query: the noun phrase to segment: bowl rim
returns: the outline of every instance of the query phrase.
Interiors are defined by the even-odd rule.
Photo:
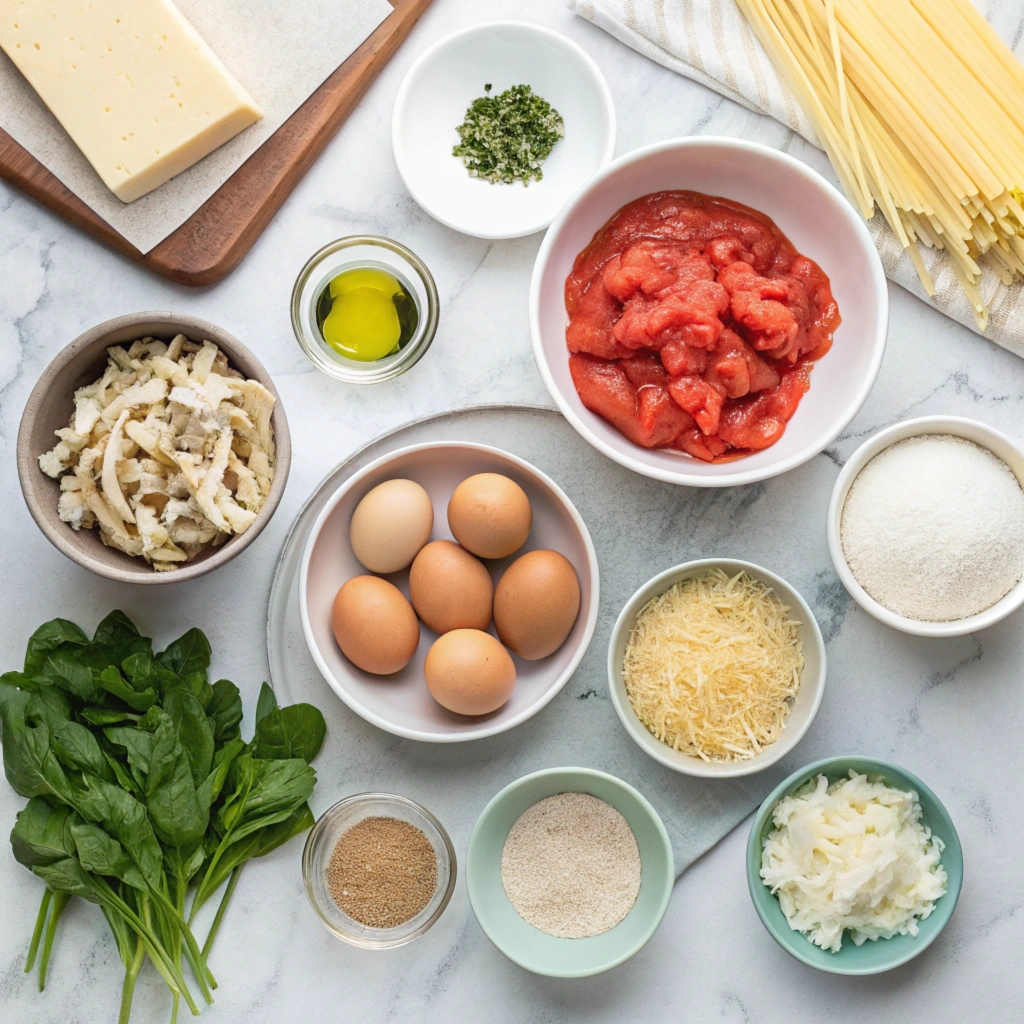
[[[844,196],[824,177],[808,165],[788,154],[760,143],[722,136],[689,136],[671,139],[641,147],[620,156],[595,174],[564,206],[543,239],[534,264],[529,293],[529,318],[532,348],[539,372],[549,393],[567,420],[587,442],[612,460],[633,471],[652,478],[679,485],[713,488],[748,484],[778,476],[805,463],[822,452],[839,437],[863,406],[877,379],[887,342],[889,311],[888,289],[881,261],[864,221]],[[719,147],[740,153],[764,156],[822,191],[832,199],[837,213],[849,223],[862,244],[878,306],[872,341],[873,349],[868,370],[843,416],[827,435],[822,435],[786,459],[760,469],[727,471],[716,477],[698,476],[687,471],[682,459],[678,470],[645,465],[625,450],[603,441],[576,411],[555,382],[544,350],[540,320],[540,292],[552,251],[564,225],[589,198],[595,187],[625,168],[667,151],[684,151],[701,147]],[[742,459],[727,465],[742,466]]]
[[[303,887],[310,905],[323,925],[336,937],[354,946],[367,949],[389,949],[404,945],[421,936],[437,922],[449,904],[455,889],[457,877],[457,857],[451,838],[441,822],[425,807],[409,797],[380,791],[368,791],[354,794],[336,801],[317,818],[307,835],[303,848],[302,861]],[[341,810],[352,806],[373,802],[388,802],[410,807],[422,815],[436,831],[448,855],[450,867],[448,881],[440,902],[430,916],[407,934],[382,941],[365,940],[340,930],[323,912],[320,903],[314,898],[312,884],[312,856],[314,842]]]
[[[950,434],[986,448],[1005,462],[997,451],[964,432],[964,428],[1014,452],[1024,467],[1024,450],[1008,436],[982,422],[965,417],[942,415],[930,415],[900,421],[875,433],[862,443],[846,461],[833,486],[827,513],[827,542],[833,565],[845,588],[863,610],[881,622],[905,633],[925,637],[955,637],[978,631],[1001,621],[1024,605],[1024,577],[995,603],[977,614],[961,619],[937,622],[913,619],[893,612],[871,597],[853,574],[846,559],[841,540],[841,517],[849,491],[858,475],[875,456],[900,441],[927,434]],[[1007,464],[1023,488],[1024,475]]]
[[[424,198],[407,172],[411,163],[400,128],[408,98],[425,66],[443,50],[469,36],[511,30],[536,34],[570,52],[582,62],[590,76],[590,85],[600,102],[603,118],[603,146],[598,166],[599,170],[607,167],[613,157],[617,133],[617,122],[614,104],[608,84],[595,61],[580,45],[560,32],[535,23],[512,19],[506,19],[472,25],[449,33],[426,48],[412,63],[399,86],[392,110],[391,137],[394,160],[403,183],[415,202],[430,216],[443,225],[460,233],[488,240],[503,240],[528,236],[546,230],[559,214],[538,218],[513,232],[470,229],[438,214]],[[586,181],[579,183],[584,188]]]
[[[932,934],[912,946],[908,952],[884,966],[850,968],[831,963],[823,964],[802,953],[798,945],[782,941],[765,919],[755,892],[759,888],[768,891],[759,873],[761,857],[760,835],[772,811],[779,800],[804,784],[814,775],[827,772],[829,768],[839,763],[860,762],[870,764],[880,775],[908,781],[917,792],[933,801],[949,830],[952,842],[946,842],[946,849],[954,848],[962,864],[963,858],[962,845],[951,816],[945,806],[932,789],[910,771],[892,762],[867,755],[845,754],[817,760],[794,772],[773,789],[754,814],[747,842],[745,854],[748,888],[756,913],[767,931],[780,947],[802,963],[827,973],[851,976],[867,976],[887,972],[912,960],[932,944],[948,924],[956,908],[962,887],[962,870],[957,878],[947,885],[947,892],[936,903],[937,909],[930,917],[940,912],[940,927]],[[801,933],[793,931],[793,936],[798,936],[811,945]]]
[[[204,576],[230,561],[248,547],[264,529],[279,505],[288,479],[291,459],[290,431],[280,395],[269,373],[254,353],[231,333],[208,320],[189,314],[157,310],[120,315],[89,328],[60,350],[43,370],[29,395],[20,420],[16,444],[18,475],[23,498],[37,527],[60,552],[81,566],[100,576],[121,583],[155,585],[183,582]],[[117,331],[148,324],[164,324],[180,333],[204,336],[218,345],[236,367],[239,359],[250,364],[250,375],[271,392],[276,399],[271,418],[275,444],[274,478],[265,501],[252,525],[242,535],[235,535],[205,558],[168,572],[138,572],[107,564],[84,551],[73,539],[74,531],[55,531],[47,521],[44,508],[32,483],[39,472],[37,456],[30,448],[31,436],[37,417],[50,395],[51,380],[84,352]],[[68,395],[69,415],[73,405],[73,396]]]
[[[594,768],[565,766],[548,768],[529,773],[507,784],[487,802],[474,825],[467,848],[465,869],[467,893],[476,920],[493,945],[512,962],[525,969],[544,976],[565,978],[588,977],[610,970],[636,955],[651,939],[661,924],[670,902],[676,878],[672,845],[664,822],[649,800],[633,786],[618,777]],[[635,802],[653,824],[668,865],[667,877],[662,879],[662,889],[656,910],[642,934],[642,938],[627,951],[602,964],[583,970],[537,969],[512,955],[481,919],[477,909],[477,901],[482,899],[482,894],[476,892],[480,837],[489,824],[488,820],[512,794],[534,779],[545,777],[568,777],[572,775],[582,775],[600,779],[619,789]]]
[[[739,559],[714,557],[688,561],[662,571],[640,586],[626,602],[616,619],[608,644],[607,671],[610,697],[617,715],[626,732],[647,755],[664,765],[682,774],[709,779],[730,779],[755,774],[771,766],[794,749],[810,729],[822,702],[827,678],[827,651],[819,626],[811,608],[798,590],[777,574],[757,564]],[[638,718],[626,694],[621,667],[615,657],[615,649],[627,626],[627,622],[654,596],[663,592],[680,580],[694,576],[700,569],[724,568],[730,575],[743,570],[755,578],[769,581],[779,599],[786,600],[780,588],[793,595],[809,629],[820,660],[820,669],[810,695],[809,713],[804,723],[796,729],[785,728],[780,738],[754,758],[722,765],[711,765],[695,757],[679,753],[654,737]],[[806,682],[801,674],[801,691]]]
[[[578,667],[590,646],[596,627],[600,601],[600,582],[597,556],[588,528],[574,504],[557,483],[542,471],[522,458],[497,447],[469,441],[428,441],[397,448],[375,459],[345,481],[324,505],[313,524],[303,546],[298,582],[300,619],[307,647],[319,671],[334,693],[352,710],[365,720],[389,733],[418,741],[436,743],[468,742],[499,734],[520,725],[539,712],[563,689]],[[452,735],[442,735],[393,724],[366,707],[335,680],[313,637],[306,596],[309,565],[313,549],[327,519],[343,498],[362,483],[365,478],[387,464],[414,452],[446,448],[466,448],[495,455],[507,460],[548,487],[562,503],[582,539],[591,576],[591,603],[578,650],[561,674],[536,701],[506,721],[490,723]]]

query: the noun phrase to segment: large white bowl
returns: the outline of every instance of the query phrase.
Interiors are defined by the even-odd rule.
[[[579,664],[594,633],[599,605],[599,580],[596,554],[586,525],[565,493],[544,473],[514,455],[481,444],[454,441],[416,444],[390,453],[369,464],[340,487],[322,509],[311,530],[302,555],[299,586],[301,623],[309,652],[330,686],[348,706],[369,722],[395,735],[428,742],[455,742],[482,738],[510,729],[536,714],[561,690]],[[345,580],[368,573],[351,552],[348,527],[356,505],[369,490],[388,479],[399,477],[418,481],[430,494],[435,511],[432,539],[454,539],[447,525],[447,503],[454,489],[465,477],[484,471],[505,474],[525,489],[533,509],[533,526],[525,547],[506,559],[486,561],[495,582],[514,559],[534,548],[549,548],[563,553],[574,566],[580,582],[581,602],[576,622],[564,644],[548,658],[530,662],[513,655],[518,679],[510,700],[490,715],[470,717],[450,713],[431,697],[423,677],[424,658],[437,635],[420,624],[421,639],[414,658],[401,672],[381,677],[357,669],[342,653],[333,636],[330,618],[334,597]],[[407,570],[384,576],[409,597]]]
[[[429,215],[457,231],[483,238],[498,239],[524,236],[545,229],[574,192],[613,157],[616,130],[614,109],[609,88],[593,60],[572,40],[541,26],[519,22],[494,22],[458,31],[431,46],[412,65],[397,93],[392,120],[392,144],[398,170],[410,194]],[[461,159],[452,155],[466,110],[490,82],[492,97],[512,86],[526,83],[562,115],[566,133],[542,166],[543,180],[529,183],[495,184],[470,177]]]
[[[963,438],[987,449],[1005,462],[1024,488],[1024,452],[1004,434],[980,422],[954,416],[929,416],[903,421],[879,432],[863,443],[846,462],[834,485],[827,514],[827,536],[829,549],[835,569],[847,590],[860,607],[880,621],[903,632],[926,637],[952,637],[976,632],[1000,621],[1024,605],[1024,578],[996,603],[979,613],[962,619],[940,622],[916,620],[891,611],[868,594],[850,570],[843,551],[840,531],[842,512],[850,489],[861,470],[880,452],[902,440],[928,434],[945,434]]]
[[[673,140],[642,148],[617,159],[580,190],[561,212],[544,239],[535,264],[530,291],[530,323],[535,359],[549,392],[570,423],[594,447],[623,466],[650,477],[678,484],[713,487],[752,483],[788,471],[822,452],[854,418],[873,386],[883,357],[888,321],[888,295],[881,262],[863,220],[841,194],[820,175],[793,157],[759,144],[730,138],[694,137]],[[676,452],[644,449],[627,440],[609,423],[583,406],[569,373],[563,286],[576,256],[621,207],[645,194],[674,189],[692,190],[737,201],[770,216],[801,253],[816,261],[830,278],[842,318],[832,350],[815,365],[808,391],[782,437],[774,446],[732,462],[710,465]]]
[[[608,673],[612,703],[621,722],[633,740],[652,758],[683,774],[712,778],[729,778],[753,774],[775,763],[795,747],[810,727],[822,700],[826,676],[826,651],[822,635],[812,611],[802,596],[783,579],[761,567],[741,560],[712,558],[687,562],[660,573],[637,590],[624,607],[614,626],[608,652]],[[676,750],[654,736],[640,720],[630,703],[622,672],[626,646],[640,612],[649,601],[663,593],[675,583],[718,567],[731,576],[743,572],[772,588],[777,596],[801,622],[799,630],[805,662],[798,691],[780,738],[751,759],[736,762],[710,763]]]

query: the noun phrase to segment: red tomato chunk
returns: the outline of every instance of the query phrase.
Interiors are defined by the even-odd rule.
[[[682,191],[647,195],[620,209],[578,256],[564,289],[569,321],[566,336],[574,384],[585,406],[610,422],[631,441],[646,448],[670,448],[704,461],[729,459],[769,447],[778,440],[809,386],[812,363],[827,352],[840,319],[828,278],[813,261],[798,253],[769,217],[728,200]]]

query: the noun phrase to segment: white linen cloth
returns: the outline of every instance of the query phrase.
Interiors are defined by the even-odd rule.
[[[734,0],[568,0],[577,13],[651,59],[753,110],[773,117],[815,145],[819,145],[814,129],[795,97],[782,80]],[[933,278],[937,294],[930,298],[923,289],[914,266],[879,211],[867,224],[878,249],[886,276],[952,318],[977,332],[973,313],[942,252],[922,248],[923,260]],[[982,335],[1019,356],[1024,356],[1024,297],[1020,280],[1007,288],[991,270],[984,269],[981,292],[989,308],[989,325]],[[1016,42],[1018,56],[1024,46],[1020,29],[1024,11],[1017,0],[997,0],[985,14],[1006,41]]]

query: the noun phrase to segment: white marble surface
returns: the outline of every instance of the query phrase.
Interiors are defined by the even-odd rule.
[[[28,634],[44,619],[63,614],[89,628],[111,607],[124,607],[161,643],[207,620],[217,670],[242,684],[250,715],[264,667],[264,605],[278,548],[291,517],[324,471],[364,439],[412,416],[460,403],[490,400],[548,402],[530,352],[525,310],[529,276],[539,237],[495,244],[462,237],[431,222],[404,193],[391,159],[388,133],[392,99],[406,67],[426,45],[455,28],[488,18],[525,17],[564,31],[590,51],[609,81],[620,117],[619,153],[674,134],[698,133],[751,137],[789,150],[821,168],[824,159],[783,129],[635,55],[552,0],[438,0],[237,272],[216,288],[190,292],[147,275],[0,184],[0,505],[6,512],[0,570],[3,616],[0,667],[16,667]],[[638,957],[607,975],[579,982],[534,978],[493,950],[473,919],[462,885],[443,919],[425,938],[401,950],[373,954],[344,947],[323,931],[302,898],[297,841],[248,869],[222,930],[213,965],[221,985],[209,1022],[476,1020],[499,1009],[504,1020],[562,1022],[666,1018],[744,1022],[898,1019],[903,1015],[941,1021],[1018,1020],[1024,987],[1018,961],[1024,940],[1024,906],[1017,853],[1024,838],[1020,615],[977,636],[947,641],[914,640],[880,626],[850,603],[833,573],[824,543],[824,510],[839,464],[867,433],[912,414],[947,412],[975,416],[1019,438],[1024,364],[893,288],[889,347],[878,384],[846,436],[802,471],[769,484],[772,511],[811,504],[822,512],[796,563],[780,570],[805,586],[829,640],[830,692],[861,691],[863,702],[825,699],[817,724],[848,750],[893,758],[924,778],[942,796],[960,831],[968,870],[960,905],[944,935],[917,961],[881,978],[844,979],[818,974],[787,957],[760,926],[745,890],[742,825],[681,877],[663,927]],[[99,580],[66,560],[38,533],[21,501],[14,466],[14,441],[24,400],[44,365],[82,329],[120,313],[149,308],[185,309],[220,323],[250,343],[274,375],[290,416],[296,453],[287,495],[271,526],[247,554],[210,578],[174,588],[132,590]],[[291,337],[286,304],[295,273],[315,247],[356,230],[389,234],[411,245],[435,271],[443,303],[440,331],[429,356],[409,375],[371,390],[345,389],[312,369]],[[39,886],[0,848],[0,1017],[6,1021],[103,1024],[116,1018],[121,966],[96,909],[77,902],[66,914],[44,995],[20,969],[39,898]],[[337,779],[326,763],[315,808],[408,770],[422,754],[402,746],[368,760],[358,777]],[[771,565],[780,524],[749,514],[744,549]],[[148,972],[137,990],[135,1021],[161,1020],[168,1007],[162,983]],[[463,816],[449,823],[460,856],[479,807],[467,805]],[[21,802],[4,783],[0,788],[0,822],[6,830]],[[697,497],[710,517],[732,505]],[[715,550],[713,522],[702,535]],[[614,714],[605,700],[592,713]]]

